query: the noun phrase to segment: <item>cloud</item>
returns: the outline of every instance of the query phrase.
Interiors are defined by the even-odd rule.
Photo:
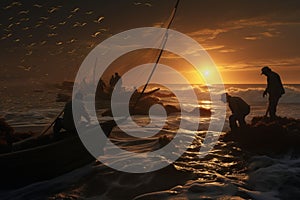
[[[248,70],[260,70],[262,66],[266,66],[266,65],[271,67],[283,67],[291,69],[297,69],[299,68],[300,58],[298,57],[294,57],[296,58],[279,59],[281,58],[266,59],[249,61],[240,62],[229,65],[230,64],[221,64],[219,65],[220,69],[225,70],[229,70],[229,71],[233,70],[236,71],[243,70],[241,71]]]
[[[188,33],[187,34],[195,39],[200,42],[202,42],[215,39],[221,35],[228,32],[237,30],[241,30],[249,28],[260,28],[265,30],[265,31],[257,33],[257,36],[245,36],[245,38],[243,39],[250,40],[256,40],[266,38],[276,37],[280,35],[280,33],[277,29],[282,27],[283,26],[296,26],[300,25],[300,22],[296,21],[274,21],[268,17],[256,17],[252,18],[248,18],[228,21],[221,24],[216,25],[215,29],[211,28],[207,28],[199,29],[199,30]]]
[[[237,51],[233,49],[232,49],[222,49],[218,51],[221,53],[232,53]]]
[[[256,40],[261,39],[260,37],[252,36],[247,36],[243,38],[246,40],[252,40],[252,41]]]

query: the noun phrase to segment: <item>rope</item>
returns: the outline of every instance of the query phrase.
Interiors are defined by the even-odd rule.
[[[175,17],[180,0],[177,0],[177,1],[171,14],[170,21],[166,29],[167,29],[162,42],[162,46],[158,56],[157,58],[154,66],[145,85],[144,86],[142,91],[138,97],[133,107],[133,111],[134,110],[138,103],[145,91],[157,67],[160,60],[162,54],[164,50],[168,37],[168,31]]]

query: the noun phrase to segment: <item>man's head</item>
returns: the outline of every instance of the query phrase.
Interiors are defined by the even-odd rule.
[[[261,75],[264,74],[262,75],[267,75],[272,71],[268,66],[264,66],[261,70]]]
[[[227,99],[231,97],[228,93],[225,93],[221,95],[221,101],[225,103],[229,100]]]

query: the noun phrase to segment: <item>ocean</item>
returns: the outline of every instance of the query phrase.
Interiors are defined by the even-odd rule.
[[[212,151],[203,158],[199,158],[199,149],[205,136],[210,120],[209,116],[201,116],[199,130],[192,133],[188,129],[183,131],[189,137],[195,137],[194,141],[181,157],[166,167],[158,171],[138,174],[126,173],[111,169],[100,162],[93,163],[54,179],[32,184],[20,189],[8,191],[0,191],[0,199],[101,199],[105,200],[126,199],[146,200],[157,199],[175,200],[196,199],[278,199],[300,199],[300,157],[292,152],[284,152],[277,156],[259,155],[254,155],[250,153],[244,152],[233,144],[222,141],[218,141]],[[55,101],[57,93],[67,92],[53,85],[44,85],[37,89],[17,87],[12,89],[7,88],[1,89],[1,116],[5,118],[8,123],[14,127],[47,126],[64,107],[64,103]],[[227,92],[233,96],[242,97],[251,107],[251,111],[246,120],[249,124],[254,116],[262,116],[266,112],[267,98],[263,98],[262,95],[265,85],[235,85],[229,84],[225,86]],[[277,114],[282,117],[300,118],[300,85],[285,85],[285,93],[279,102]],[[119,128],[115,128],[112,133],[112,137],[115,142],[126,141],[125,149],[137,151],[152,151],[159,148],[159,136],[148,139],[140,139],[138,143],[123,135]],[[198,94],[199,105],[187,105],[191,107],[200,107],[214,111],[214,107],[211,103],[206,87],[201,85],[193,85]],[[173,127],[179,124],[182,119],[177,115],[170,115],[161,134],[174,135],[178,131]],[[164,104],[175,105],[174,99],[163,96],[166,92],[163,88],[157,96]],[[228,124],[229,109],[227,109],[227,115],[222,135],[226,134],[229,129]],[[148,120],[146,115],[135,116],[136,121],[143,123]],[[124,163],[124,169],[144,164],[143,163]],[[185,92],[186,85],[176,85],[175,89],[182,93]],[[126,154],[121,154],[116,162],[121,163],[126,160]],[[198,121],[193,118],[186,118],[187,123],[193,124]],[[169,162],[163,158],[152,162]],[[134,124],[128,124],[126,128],[133,129]],[[113,152],[114,149],[106,149],[107,152]],[[158,127],[148,127],[147,131]]]

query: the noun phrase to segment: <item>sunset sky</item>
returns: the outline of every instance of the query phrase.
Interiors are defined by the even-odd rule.
[[[175,0],[114,0],[76,1],[35,1],[30,0],[26,1],[0,1],[0,21],[1,71],[0,78],[2,86],[13,83],[23,82],[36,84],[42,82],[59,82],[65,80],[72,80],[83,60],[94,47],[107,38],[119,32],[138,27],[160,27],[167,21],[175,4]],[[186,34],[200,43],[208,52],[218,67],[225,83],[265,83],[265,78],[259,74],[262,66],[267,65],[280,74],[284,83],[299,83],[300,65],[300,2],[295,0],[280,1],[254,0],[249,1],[229,0],[181,0],[178,9],[176,16],[171,28]]]

